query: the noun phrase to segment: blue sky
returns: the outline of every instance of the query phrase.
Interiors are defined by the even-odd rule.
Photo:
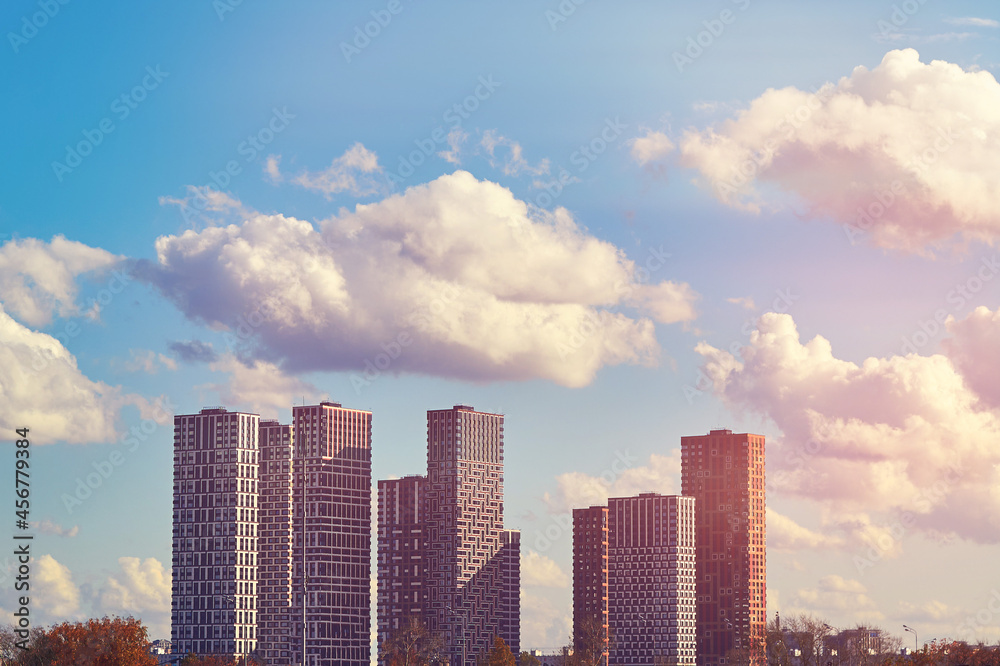
[[[994,378],[1000,321],[994,250],[997,235],[1000,24],[992,3],[634,2],[395,3],[262,3],[201,0],[183,3],[7,3],[0,12],[6,127],[0,176],[0,303],[3,307],[0,428],[31,427],[39,622],[121,611],[140,614],[157,637],[169,635],[171,428],[163,407],[185,414],[216,403],[288,421],[291,405],[327,398],[372,411],[375,478],[423,471],[426,410],[465,404],[506,414],[507,524],[524,532],[524,646],[553,647],[566,643],[570,616],[571,535],[557,526],[568,507],[644,490],[679,492],[679,437],[723,426],[769,436],[769,611],[815,613],[837,627],[872,621],[901,634],[901,622],[924,628],[920,637],[1000,638],[1000,618],[964,623],[988,604],[1000,530],[1000,504],[993,496],[1000,389]],[[401,332],[411,341],[375,380],[357,378]],[[76,505],[77,482],[105,468],[117,451],[122,462]],[[274,311],[242,337],[239,325],[264,303]],[[731,197],[719,188],[747,165],[742,186]],[[929,577],[958,561],[970,564],[952,577]],[[878,212],[868,227],[858,228],[858,207]],[[624,455],[630,471],[600,478]],[[143,439],[122,441],[136,427]]]

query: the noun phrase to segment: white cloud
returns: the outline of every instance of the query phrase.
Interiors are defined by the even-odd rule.
[[[324,222],[319,233],[307,222],[281,216],[252,215],[243,223],[157,239],[158,265],[138,268],[191,318],[231,330],[230,342],[292,373],[307,370],[363,370],[381,356],[392,362],[379,367],[388,372],[415,372],[474,380],[516,380],[542,377],[567,386],[586,386],[602,366],[626,363],[655,364],[660,353],[652,321],[614,311],[621,305],[635,304],[661,321],[684,321],[694,317],[694,292],[685,283],[638,284],[636,265],[619,249],[584,232],[565,208],[546,212],[515,199],[509,190],[460,171],[369,205],[360,205]]]
[[[76,537],[79,533],[79,526],[74,526],[68,529],[47,519],[39,522],[32,522],[31,526],[37,533],[44,534],[49,534],[57,536],[71,538]]]
[[[680,143],[680,164],[698,170],[704,181],[724,204],[755,212],[780,204],[780,191],[793,193],[806,204],[809,217],[827,217],[854,227],[852,238],[863,237],[880,247],[923,253],[957,238],[993,241],[1000,235],[1000,220],[994,204],[1000,194],[1000,84],[986,71],[964,71],[960,66],[940,60],[922,64],[915,49],[890,51],[876,68],[857,67],[849,76],[812,94],[792,87],[767,90],[736,116],[716,127],[686,132]]]
[[[647,130],[644,136],[635,138],[630,141],[632,158],[642,167],[661,160],[674,151],[676,147],[667,135],[659,131]]]
[[[664,456],[651,453],[648,464],[641,466],[631,466],[631,456],[626,452],[618,454],[608,470],[596,477],[580,472],[565,473],[556,477],[557,490],[553,493],[545,493],[542,498],[551,513],[569,513],[575,508],[583,508],[595,505],[606,505],[609,497],[629,497],[645,492],[654,492],[667,495],[679,493],[678,481],[681,469],[679,448]]]
[[[447,136],[448,150],[439,151],[437,155],[452,164],[459,165],[461,162],[460,156],[461,148],[468,138],[468,133],[462,130],[460,126],[456,126],[451,129]]]
[[[840,529],[850,537],[844,544],[854,548],[876,544],[885,557],[898,554],[901,540],[912,531],[945,531],[988,544],[1000,541],[1000,453],[994,445],[1000,435],[1000,413],[983,404],[948,357],[912,355],[865,359],[860,365],[835,358],[830,343],[819,335],[803,345],[791,316],[771,313],[761,316],[748,344],[741,350],[742,360],[703,343],[696,349],[705,359],[704,371],[713,383],[714,390],[731,408],[768,415],[782,431],[783,437],[769,445],[769,486],[778,492],[818,501],[823,509],[824,527]],[[965,338],[957,337],[952,345],[968,344]]]
[[[534,592],[529,592],[522,587],[521,594],[521,646],[523,650],[540,647],[557,648],[568,644],[572,631],[572,608],[559,608],[552,600]]]
[[[255,413],[266,415],[274,415],[280,411],[288,409],[296,396],[307,395],[317,395],[320,391],[310,383],[288,376],[275,364],[260,360],[251,361],[248,366],[230,354],[210,364],[210,370],[226,373],[231,376],[227,384],[214,384],[199,387],[217,391],[223,404],[248,407]]]
[[[141,618],[149,629],[151,638],[170,636],[171,571],[155,558],[119,557],[118,562],[120,571],[108,576],[104,583],[97,592],[97,597],[94,601],[95,610],[102,614],[130,614]]]
[[[73,581],[69,568],[55,560],[51,555],[47,554],[35,561],[32,583],[32,588],[34,592],[32,601],[47,617],[60,620],[80,619],[80,590]]]
[[[955,25],[996,28],[1000,27],[1000,21],[992,19],[976,17],[955,17],[944,19],[947,23]]]
[[[116,439],[115,424],[122,407],[130,403],[146,413],[151,407],[143,397],[123,393],[121,389],[88,379],[79,369],[75,358],[57,339],[44,333],[33,331],[14,321],[0,305],[0,400],[4,407],[0,412],[0,427],[8,431],[34,424],[45,424],[31,432],[31,441],[39,445],[59,441],[71,443],[108,442]]]
[[[831,574],[820,579],[816,587],[810,588],[800,588],[791,600],[788,608],[782,611],[787,614],[804,613],[823,617],[832,614],[848,614],[861,622],[877,622],[883,620],[884,616],[878,609],[873,599],[868,595],[866,587],[858,581]]]
[[[753,297],[734,297],[732,298],[727,298],[726,301],[732,304],[738,305],[743,308],[752,311],[757,309]]]
[[[507,148],[507,153],[502,166],[503,174],[510,176],[517,176],[523,173],[527,173],[536,176],[549,173],[550,169],[548,158],[543,159],[535,166],[531,166],[523,156],[523,148],[518,142],[497,134],[495,130],[486,130],[483,134],[480,145],[488,155],[491,166],[497,167],[497,149],[503,147]]]
[[[78,315],[80,311],[75,301],[78,292],[76,278],[80,275],[109,268],[122,259],[102,249],[88,246],[56,235],[49,244],[34,238],[7,241],[0,248],[0,300],[7,311],[28,325],[38,327],[50,324],[54,313],[64,317]]]
[[[521,584],[529,586],[566,588],[570,586],[570,578],[552,559],[533,551],[524,551],[521,556]]]
[[[789,518],[778,513],[770,507],[766,507],[767,549],[772,550],[783,550],[824,549],[843,545],[843,539],[836,535],[827,535],[815,532],[799,525]]]
[[[945,324],[952,337],[943,341],[943,348],[969,385],[985,403],[995,408],[1000,406],[1000,343],[1000,307],[995,313],[982,306],[975,310],[962,320],[949,319]]]
[[[382,168],[378,163],[377,155],[360,143],[356,143],[342,155],[334,159],[329,167],[319,172],[303,172],[292,180],[304,188],[323,192],[329,200],[332,195],[346,191],[355,196],[363,196],[377,193],[383,189],[386,182],[377,175],[382,173]],[[266,168],[274,180],[280,176],[277,163],[272,166],[269,158]]]
[[[277,183],[282,182],[284,178],[280,171],[280,167],[281,155],[269,155],[266,159],[263,168],[265,173],[272,182]]]
[[[130,356],[129,360],[124,363],[124,368],[130,372],[144,372],[148,374],[156,374],[159,370],[161,365],[169,370],[173,371],[177,369],[177,364],[175,360],[167,356],[148,350],[129,349]]]

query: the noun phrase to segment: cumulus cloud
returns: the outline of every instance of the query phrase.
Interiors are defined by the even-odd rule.
[[[79,533],[79,526],[75,525],[68,529],[47,519],[42,521],[30,523],[31,527],[38,533],[70,538],[76,537]]]
[[[47,554],[39,558],[35,563],[32,581],[33,601],[38,609],[45,613],[48,617],[60,620],[75,619],[80,618],[80,601],[81,597],[79,588],[73,581],[69,568],[55,560],[51,555]]]
[[[1000,406],[1000,374],[997,370],[1000,366],[1000,309],[994,312],[981,305],[963,320],[957,320],[952,317],[945,324],[952,337],[943,341],[943,347],[948,356],[959,370],[968,384],[985,403],[995,408]]]
[[[976,17],[955,17],[945,19],[946,22],[955,25],[996,28],[1000,27],[1000,21],[992,19]]]
[[[218,360],[218,354],[214,351],[213,344],[197,340],[190,341],[176,341],[169,344],[168,347],[172,353],[176,355],[182,362],[189,363],[201,362],[206,363],[210,363]]]
[[[524,551],[521,557],[521,581],[523,585],[542,587],[552,587],[565,588],[571,586],[569,577],[552,559],[533,551]]]
[[[785,550],[826,549],[843,545],[843,539],[835,535],[827,535],[815,532],[797,524],[791,519],[775,511],[770,507],[766,507],[767,545],[769,550]]]
[[[7,311],[28,325],[38,327],[49,324],[54,314],[65,317],[79,315],[80,311],[75,301],[78,291],[76,279],[80,275],[106,269],[118,263],[122,259],[102,249],[88,246],[57,235],[49,243],[33,238],[6,241],[0,248],[0,300]]]
[[[73,443],[108,442],[116,439],[115,424],[122,407],[129,404],[139,407],[146,414],[152,409],[148,401],[139,396],[124,393],[120,388],[92,381],[79,370],[75,357],[55,337],[31,330],[15,321],[0,307],[0,403],[4,406],[0,413],[0,427],[8,431],[34,423],[45,423],[44,427],[32,432],[32,443],[43,444],[59,441]]]
[[[124,362],[124,368],[130,372],[144,372],[148,374],[156,374],[159,370],[161,366],[171,370],[177,370],[177,364],[175,360],[163,354],[157,353],[150,350],[145,350],[129,349],[130,355],[128,360]]]
[[[170,631],[171,575],[169,569],[155,558],[119,557],[118,562],[120,570],[107,577],[102,586],[97,591],[93,604],[97,613],[106,614],[132,615],[142,618],[144,623],[148,626],[152,637],[168,636]]]
[[[831,574],[820,579],[816,587],[808,588],[800,588],[790,602],[787,614],[804,613],[822,617],[834,614],[847,614],[863,622],[877,622],[884,619],[883,613],[879,611],[874,601],[868,594],[867,588],[858,581]]]
[[[565,645],[572,634],[572,609],[558,606],[550,599],[522,588],[521,593],[521,609],[522,613],[521,634],[521,645],[525,650],[530,646],[560,646]]]
[[[743,308],[752,311],[757,309],[756,305],[752,297],[733,297],[725,299],[727,302],[733,304],[738,305]]]
[[[451,129],[446,137],[448,146],[447,150],[438,151],[437,155],[450,163],[457,165],[461,163],[461,148],[468,138],[468,133],[462,130],[460,126],[456,126]]]
[[[548,159],[543,159],[535,166],[531,166],[523,156],[523,148],[518,142],[497,134],[495,130],[485,130],[479,145],[487,152],[491,166],[497,167],[499,165],[498,148],[506,148],[506,154],[501,167],[504,174],[510,176],[519,176],[522,172],[537,176],[549,173],[550,167]]]
[[[1000,85],[988,71],[964,71],[960,66],[943,61],[921,62],[915,49],[889,51],[874,70],[859,66],[848,76],[813,93],[791,87],[767,90],[738,115],[712,128],[687,131],[680,142],[680,164],[695,170],[724,204],[754,212],[780,204],[779,192],[791,192],[807,204],[809,217],[827,217],[850,226],[852,239],[861,235],[876,246],[921,253],[962,238],[993,242],[1000,234],[1000,218],[994,204],[1000,194]]]
[[[266,360],[291,373],[310,370],[363,370],[379,356],[392,357],[387,370],[478,380],[548,379],[567,386],[586,386],[602,366],[625,363],[656,364],[659,354],[652,321],[616,311],[622,306],[633,306],[661,321],[686,321],[694,317],[694,292],[685,283],[640,284],[635,265],[621,250],[584,232],[565,208],[545,212],[516,199],[507,189],[460,171],[372,204],[358,206],[321,223],[319,232],[308,222],[278,215],[251,215],[243,223],[163,237],[156,242],[158,263],[142,263],[135,269],[145,279],[157,285],[190,318],[230,330],[229,341],[242,357]]]
[[[256,413],[273,415],[280,410],[285,410],[291,405],[295,396],[306,395],[316,395],[320,391],[310,383],[288,376],[275,364],[260,360],[242,362],[232,355],[228,354],[209,366],[211,370],[228,374],[230,378],[227,384],[214,384],[198,387],[218,392],[222,403],[237,406],[246,406]]]
[[[631,466],[635,461],[628,452],[618,452],[615,459],[603,474],[594,476],[579,472],[564,473],[556,477],[557,490],[553,493],[545,493],[542,498],[551,513],[569,513],[575,508],[607,504],[608,497],[626,497],[645,492],[655,492],[666,495],[679,493],[678,481],[681,472],[680,449],[674,449],[668,456],[651,454],[647,465]]]
[[[632,139],[629,144],[632,158],[642,167],[661,160],[674,151],[676,147],[667,135],[660,131],[647,130],[645,135]]]
[[[867,543],[890,556],[898,552],[901,537],[913,530],[946,531],[984,543],[1000,542],[1000,453],[994,445],[1000,435],[1000,413],[984,404],[949,357],[911,355],[864,359],[861,365],[835,358],[830,343],[819,335],[803,345],[791,316],[772,313],[761,316],[739,358],[702,342],[696,349],[705,358],[703,369],[717,395],[733,409],[767,415],[785,435],[769,445],[769,490],[820,502],[825,525],[844,530],[852,547]],[[960,348],[967,340],[958,336],[952,344]],[[971,320],[984,316],[977,310]]]
[[[363,196],[378,193],[383,187],[386,181],[378,176],[382,173],[376,153],[369,150],[361,143],[355,143],[342,155],[334,159],[327,169],[316,172],[305,171],[294,178],[293,182],[305,188],[321,192],[329,199],[335,194],[346,191],[355,196]],[[274,181],[282,180],[278,165],[279,157],[272,160],[270,156],[264,168]]]

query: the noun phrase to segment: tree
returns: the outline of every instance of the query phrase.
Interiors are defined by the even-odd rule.
[[[526,651],[522,651],[519,656],[519,662],[520,666],[541,666],[540,660],[534,655]]]
[[[498,636],[494,636],[493,646],[488,655],[487,662],[488,666],[516,666],[516,661],[513,654],[503,639]]]
[[[575,632],[572,641],[572,652],[571,661],[574,666],[599,666],[608,664],[608,656],[612,643],[612,637],[607,627],[598,615],[585,617],[580,624],[579,631]]]
[[[431,633],[418,618],[412,617],[406,626],[402,627],[391,634],[387,641],[380,648],[379,661],[391,666],[424,666],[447,662],[447,657],[444,650],[444,642],[440,635]]]
[[[106,617],[99,619],[90,619],[84,622],[64,623],[33,633],[28,649],[13,648],[19,652],[10,660],[5,644],[9,637],[5,631],[0,641],[4,654],[11,664],[18,666],[75,666],[82,663],[91,666],[157,666],[157,659],[149,653],[149,643],[146,629],[139,620],[131,617]]]

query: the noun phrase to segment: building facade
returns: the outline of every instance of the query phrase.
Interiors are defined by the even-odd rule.
[[[258,629],[260,655],[273,664],[288,664],[291,659],[290,647],[292,638],[292,629],[297,619],[290,613],[294,591],[292,542],[294,534],[293,479],[294,427],[276,422],[261,420],[259,433],[260,453],[260,523],[258,584],[259,598]]]
[[[695,498],[698,637],[698,665],[703,666],[730,663],[735,659],[756,664],[763,664],[766,617],[765,438],[759,435],[720,429],[710,431],[707,435],[682,437],[682,493]]]
[[[253,652],[257,645],[257,603],[259,415],[235,412],[219,407],[204,409],[197,414],[175,416],[172,557],[171,642],[175,653],[221,654],[238,658]]]
[[[597,506],[574,510],[574,649],[598,652],[601,647],[601,636],[607,636],[607,649],[601,661],[619,666],[694,665],[696,658],[696,619],[694,498],[646,493],[635,497],[611,498],[607,507]]]
[[[377,554],[378,590],[377,613],[378,643],[382,646],[392,633],[408,626],[412,617],[423,622],[427,599],[425,580],[426,572],[426,476],[408,476],[400,479],[378,481],[378,537]]]
[[[428,630],[442,635],[451,664],[471,665],[492,648],[494,636],[500,636],[516,655],[520,648],[520,533],[503,528],[503,415],[475,411],[470,406],[458,405],[451,409],[427,411],[427,476],[380,482],[379,569],[379,638],[381,646],[407,616],[419,615]]]
[[[292,425],[260,420],[258,416],[209,407],[198,414],[175,416],[172,617],[172,638],[175,654],[227,655],[239,658],[254,653],[273,664],[306,664],[310,666],[367,666],[370,660],[371,413],[326,402],[294,408]]]
[[[609,581],[609,535],[608,506],[592,506],[588,508],[573,509],[573,627],[574,649],[578,651],[585,649],[586,638],[592,639],[595,629],[603,641],[608,635],[609,609],[608,587]],[[606,653],[600,662],[606,666],[608,662]]]
[[[299,616],[290,651],[294,660],[307,666],[366,665],[370,660],[371,557],[371,412],[344,408],[339,403],[323,402],[318,405],[293,407],[293,424],[295,431],[294,484],[292,489],[295,527],[293,545],[293,577],[296,582],[292,612]]]

